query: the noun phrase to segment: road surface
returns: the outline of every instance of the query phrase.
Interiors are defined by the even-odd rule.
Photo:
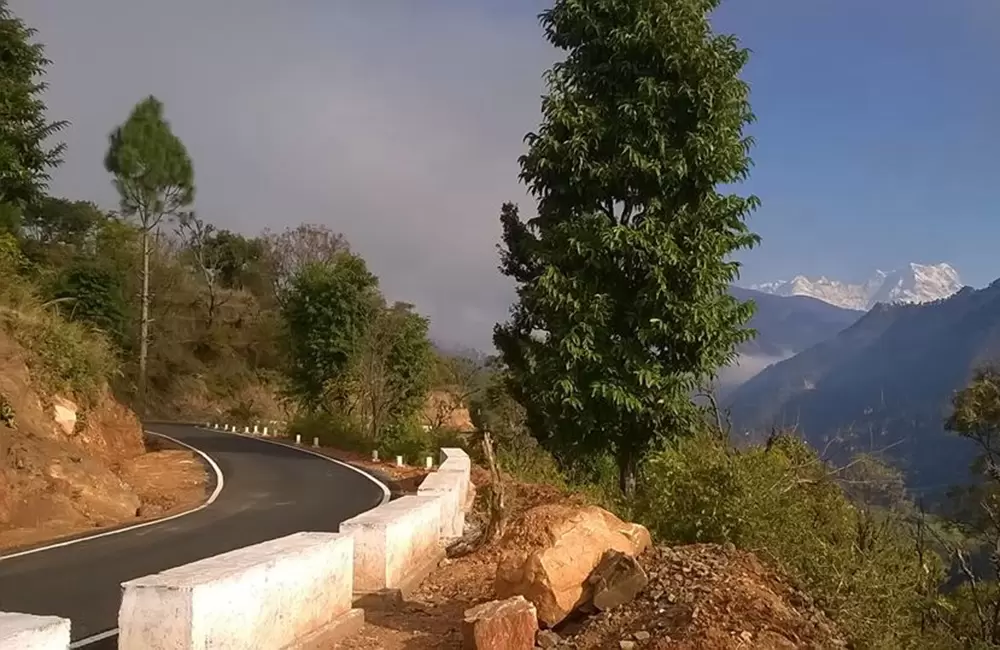
[[[72,637],[75,642],[116,628],[122,582],[239,548],[300,531],[336,531],[342,521],[380,504],[384,494],[377,484],[357,471],[297,450],[254,439],[180,425],[149,425],[146,429],[172,437],[205,452],[217,463],[224,477],[222,490],[212,504],[197,512],[168,521],[8,559],[0,558],[0,611],[62,616],[72,620]],[[84,645],[88,650],[117,647],[113,639]]]

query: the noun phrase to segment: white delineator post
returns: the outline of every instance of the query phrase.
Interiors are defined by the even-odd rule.
[[[303,532],[244,548],[124,583],[119,620],[119,650],[186,650],[311,647],[319,640],[332,645],[334,641],[358,630],[364,619],[362,610],[352,609],[354,540],[342,534]]]
[[[71,620],[53,616],[40,616],[18,613],[0,612],[0,650],[68,650],[71,639]]]
[[[372,451],[372,461],[374,462],[378,462],[379,460],[379,453],[377,449],[376,449]]]
[[[300,434],[296,434],[295,439],[296,444],[301,444],[301,436]]]
[[[253,427],[253,434],[257,434],[259,433],[257,424],[254,424]]]
[[[268,428],[269,427],[265,426],[263,428],[263,434],[265,437],[268,436]]]
[[[400,467],[404,466],[403,457],[404,456],[398,455],[397,454],[396,459],[396,465]]]
[[[313,440],[313,447],[319,447],[319,439],[318,437],[314,437]]]
[[[425,465],[426,469],[432,469],[433,467],[433,457],[431,456],[427,456],[426,458]]]

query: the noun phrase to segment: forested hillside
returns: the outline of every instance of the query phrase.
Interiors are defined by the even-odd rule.
[[[47,120],[43,99],[46,59],[31,30],[0,4],[1,45],[15,64],[3,66],[4,107],[0,113],[0,247],[8,280],[3,309],[17,311],[22,303],[13,286],[53,319],[76,325],[72,336],[56,340],[29,327],[15,326],[14,336],[36,355],[35,371],[52,370],[79,392],[84,385],[108,383],[116,396],[146,418],[277,420],[300,426],[335,430],[358,447],[401,446],[417,449],[431,444],[427,433],[469,418],[452,418],[456,409],[464,409],[470,382],[481,364],[436,352],[427,335],[428,322],[409,304],[388,302],[381,294],[378,281],[342,235],[329,226],[306,224],[253,234],[216,227],[216,216],[197,213],[197,163],[171,128],[168,108],[152,95],[121,107],[121,123],[109,131],[105,158],[92,161],[118,193],[118,206],[98,206],[81,198],[50,195],[49,175],[59,164],[64,150],[56,138],[67,123]]]
[[[753,301],[756,308],[749,325],[756,331],[756,336],[739,347],[740,354],[763,357],[783,357],[797,353],[832,337],[858,320],[864,312],[841,308],[807,296],[777,296],[733,286],[729,292],[740,301]]]

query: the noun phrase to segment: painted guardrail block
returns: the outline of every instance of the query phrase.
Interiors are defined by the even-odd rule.
[[[468,498],[471,484],[471,460],[467,453],[461,448],[443,448],[440,450],[441,460],[438,472],[456,472],[463,477],[463,481],[461,501],[464,504]]]
[[[70,644],[71,636],[71,620],[53,616],[40,616],[18,613],[0,612],[0,650],[67,650]]]
[[[124,583],[119,619],[119,650],[198,650],[291,649],[322,642],[330,643],[354,632],[364,623],[363,611],[352,608],[354,552],[354,540],[347,534],[304,532],[236,550]]]
[[[417,584],[436,566],[445,554],[440,538],[442,511],[442,499],[438,497],[408,495],[382,505],[341,523],[339,529],[341,533],[348,534],[354,539],[354,589],[357,594],[369,594],[392,590],[404,593]]]
[[[460,471],[438,471],[429,474],[418,487],[417,494],[421,496],[438,496],[441,500],[441,517],[440,536],[446,542],[462,537],[465,525],[465,515],[463,495],[467,490],[465,478]]]

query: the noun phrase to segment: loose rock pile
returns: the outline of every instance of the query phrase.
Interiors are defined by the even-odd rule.
[[[482,650],[530,650],[534,648],[646,648],[684,650],[819,650],[846,648],[846,643],[809,598],[759,562],[752,554],[713,545],[649,548],[649,533],[640,525],[625,523],[600,508],[539,507],[523,519],[532,524],[523,528],[517,549],[499,562],[495,587],[499,599],[466,611],[463,633],[466,648]]]
[[[657,547],[641,556],[638,563],[648,576],[649,583],[635,599],[616,608],[568,622],[558,630],[561,639],[554,647],[581,648],[644,648],[688,650],[829,650],[848,647],[825,615],[812,605],[811,599],[761,564],[752,554],[714,545],[693,545],[673,548]]]

